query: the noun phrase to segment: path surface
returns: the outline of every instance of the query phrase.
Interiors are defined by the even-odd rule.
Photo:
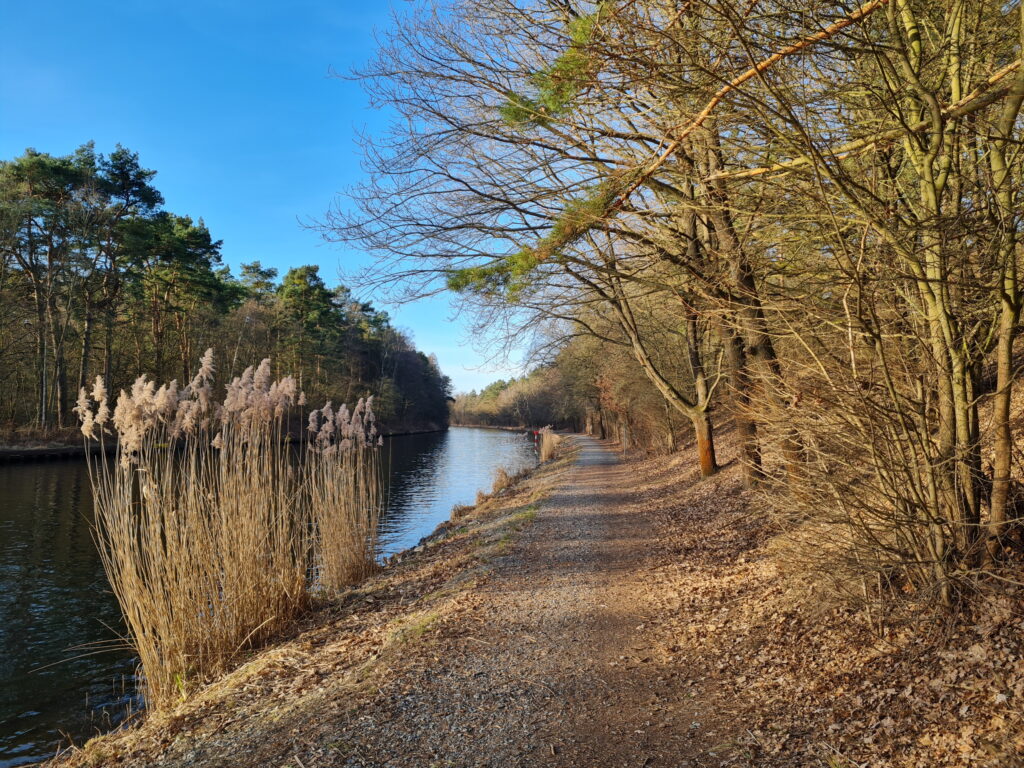
[[[408,673],[381,691],[374,704],[361,710],[357,722],[360,743],[344,764],[354,766],[632,766],[692,766],[721,764],[696,744],[702,739],[700,718],[676,669],[668,664],[651,628],[664,606],[650,582],[653,532],[646,516],[631,513],[631,481],[613,453],[591,438],[579,438],[580,455],[567,480],[550,495],[509,556],[498,562],[475,610],[475,630],[443,646],[436,663]]]

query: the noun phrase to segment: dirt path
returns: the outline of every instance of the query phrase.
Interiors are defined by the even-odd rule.
[[[655,624],[664,610],[664,597],[649,577],[657,562],[649,517],[631,512],[630,479],[614,454],[591,438],[578,438],[580,455],[566,482],[556,488],[510,553],[497,564],[467,620],[474,628],[454,641],[442,642],[435,662],[393,681],[369,709],[363,708],[349,735],[358,741],[345,766],[692,766],[721,764],[706,746],[708,727],[667,656]]]

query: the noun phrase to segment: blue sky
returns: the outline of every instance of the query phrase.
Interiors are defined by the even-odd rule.
[[[100,152],[109,152],[117,142],[139,153],[144,166],[158,171],[156,182],[172,212],[204,218],[214,237],[224,240],[223,257],[236,273],[240,262],[258,260],[283,272],[292,265],[318,264],[327,283],[337,283],[340,271],[356,271],[366,257],[353,250],[323,243],[318,235],[298,223],[321,216],[338,193],[361,178],[355,138],[357,131],[383,129],[388,115],[369,109],[360,85],[331,77],[331,70],[345,73],[371,58],[375,46],[374,30],[389,27],[391,3],[374,0],[263,2],[241,0],[81,2],[23,2],[0,0],[0,24],[6,37],[0,53],[0,157],[12,158],[28,147],[61,155],[92,139]],[[448,322],[452,310],[444,298],[388,309],[398,326],[411,331],[418,348],[436,355],[458,391],[478,388],[511,372],[479,367],[485,359],[470,347],[463,324]]]

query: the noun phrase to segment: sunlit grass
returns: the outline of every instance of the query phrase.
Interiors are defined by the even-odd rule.
[[[90,399],[83,390],[77,407],[85,436],[106,439],[110,427],[118,440],[116,454],[99,453],[90,469],[96,508],[96,537],[109,581],[123,612],[131,642],[141,661],[147,705],[158,709],[190,695],[195,687],[229,668],[241,651],[286,628],[309,603],[311,591],[334,591],[366,575],[373,566],[374,541],[380,495],[376,429],[370,403],[361,401],[351,414],[343,407],[336,412],[329,405],[310,414],[311,441],[306,449],[294,450],[287,432],[288,416],[305,401],[292,377],[271,381],[269,360],[230,382],[222,402],[214,399],[212,354],[208,351],[198,375],[181,391],[175,382],[160,387],[140,376],[129,393],[122,391],[111,415],[107,394],[99,379]]]

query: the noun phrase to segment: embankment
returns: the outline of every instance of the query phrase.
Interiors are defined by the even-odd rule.
[[[461,508],[458,521],[445,523],[417,546],[391,558],[381,572],[313,611],[293,633],[255,651],[238,668],[169,712],[141,716],[131,728],[95,738],[83,747],[72,748],[47,765],[63,768],[86,766],[293,766],[323,765],[294,762],[296,728],[327,728],[340,717],[358,716],[380,689],[396,682],[404,670],[433,658],[435,637],[458,631],[465,607],[495,580],[495,563],[504,558],[536,513],[539,503],[564,476],[572,460],[568,455],[520,477],[513,486],[489,495],[473,508]],[[315,748],[335,757],[345,752],[344,742],[334,739]]]
[[[168,714],[156,716],[131,731],[99,738],[58,765],[179,768],[226,766],[352,767],[515,766],[723,766],[753,768],[925,768],[1008,768],[1024,765],[1024,642],[1018,593],[979,606],[970,621],[922,616],[909,601],[892,601],[884,613],[842,601],[797,561],[761,497],[744,489],[735,460],[710,479],[700,480],[691,447],[669,457],[620,459],[609,445],[583,438],[578,463],[562,457],[445,528],[372,579],[310,616],[302,630],[255,654],[234,672]],[[733,434],[723,434],[719,446],[726,462],[737,451]]]
[[[0,464],[7,463],[12,463],[46,461],[81,458],[87,455],[96,455],[104,451],[113,452],[116,448],[116,441],[111,441],[102,447],[97,443],[87,447],[82,444],[64,444],[41,446],[8,446],[0,447]]]

